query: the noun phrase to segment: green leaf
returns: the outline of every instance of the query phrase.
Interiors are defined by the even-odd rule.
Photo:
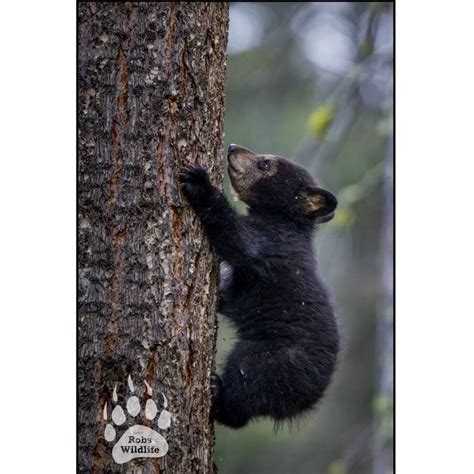
[[[319,107],[313,111],[309,118],[308,123],[308,129],[314,134],[320,137],[325,136],[329,127],[333,122],[336,110],[334,106],[330,104],[326,104]]]
[[[345,464],[343,460],[336,460],[331,463],[328,468],[328,474],[346,474],[346,468]]]
[[[351,208],[347,207],[342,207],[337,210],[334,217],[330,223],[331,226],[339,229],[352,227],[356,220],[356,214]]]

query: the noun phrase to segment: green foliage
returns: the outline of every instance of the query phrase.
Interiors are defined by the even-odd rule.
[[[346,467],[344,461],[340,460],[336,460],[329,465],[328,470],[328,474],[346,474],[347,472]]]
[[[328,103],[317,108],[312,112],[308,120],[308,128],[310,132],[319,137],[324,137],[333,121],[336,113],[336,107],[332,104]]]
[[[349,207],[343,207],[339,206],[334,218],[330,223],[331,226],[340,229],[348,228],[353,226],[356,220],[357,216],[355,211]]]
[[[387,438],[390,438],[393,428],[393,402],[392,398],[385,395],[377,395],[373,400],[373,410],[377,413],[378,417],[377,418],[380,424],[379,428],[380,434]]]
[[[366,58],[372,54],[374,50],[374,45],[372,40],[368,39],[361,43],[361,44],[359,48],[359,56],[362,60]]]
[[[369,14],[373,16],[379,14],[383,9],[385,5],[386,4],[391,2],[368,2],[368,8]]]

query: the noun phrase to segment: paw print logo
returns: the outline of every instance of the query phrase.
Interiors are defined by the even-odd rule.
[[[139,457],[163,457],[168,451],[168,444],[165,438],[159,433],[150,427],[140,424],[132,424],[115,443],[112,449],[112,457],[117,464],[122,464]],[[127,419],[125,412],[121,405],[117,404],[118,400],[117,391],[115,386],[112,398],[115,405],[111,414],[111,419],[112,423],[107,423],[104,433],[105,440],[112,443],[117,437],[117,432],[114,426],[118,427],[123,426]],[[133,382],[129,374],[128,381],[128,386],[131,394],[126,402],[126,410],[130,418],[132,423],[139,414],[141,410],[141,406],[139,398],[133,394],[135,390]],[[168,403],[164,394],[162,394],[164,402],[164,408],[161,412],[156,423],[159,429],[164,430],[168,429],[171,424],[171,416],[170,412],[166,410]],[[144,409],[144,416],[152,425],[158,413],[157,405],[153,399],[149,398],[146,402]],[[104,420],[108,421],[108,408],[106,403],[104,407],[103,416]],[[146,386],[148,395],[151,397],[153,392],[148,383],[144,381]]]

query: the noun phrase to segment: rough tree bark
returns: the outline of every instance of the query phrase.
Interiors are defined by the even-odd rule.
[[[217,268],[208,243],[196,218],[180,192],[177,176],[185,163],[199,163],[207,168],[215,184],[222,182],[224,90],[228,20],[228,5],[224,3],[150,3],[142,2],[92,3],[80,2],[78,9],[79,54],[78,75],[79,79],[78,274],[78,463],[80,472],[129,472],[204,473],[213,472],[213,430],[209,420],[210,398],[210,375],[215,354]],[[130,374],[142,405],[149,397],[144,381],[153,389],[151,397],[163,409],[165,394],[172,417],[170,429],[162,433],[169,443],[169,452],[162,458],[137,458],[123,465],[116,464],[111,456],[113,442],[107,442],[104,436],[104,408],[110,422],[110,412],[117,403],[125,408],[130,391],[126,381]],[[156,429],[156,421],[140,420]],[[112,398],[115,385],[119,402]]]

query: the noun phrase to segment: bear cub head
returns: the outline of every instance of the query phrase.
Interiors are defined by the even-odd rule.
[[[317,183],[304,168],[284,158],[268,154],[259,154],[241,146],[233,144],[228,147],[228,170],[232,186],[239,198],[252,210],[285,216],[294,220],[310,222],[318,224],[329,221],[333,218],[337,203],[336,197],[330,192],[319,187]]]

